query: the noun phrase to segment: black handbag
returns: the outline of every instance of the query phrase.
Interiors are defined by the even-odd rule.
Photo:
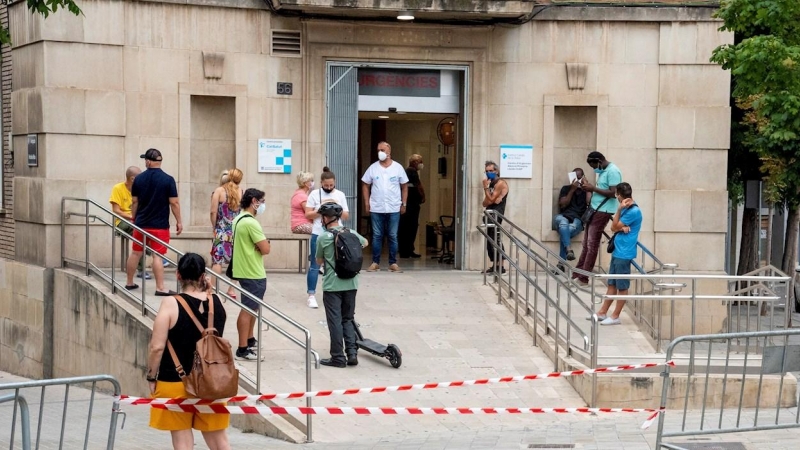
[[[598,211],[591,207],[588,207],[586,211],[582,214],[580,219],[583,224],[585,229],[587,229],[593,217],[593,215]],[[599,210],[602,206],[611,198],[607,196],[601,203],[598,207]]]
[[[235,226],[232,231],[231,240],[231,259],[226,269],[225,274],[229,279],[234,280],[240,280],[234,277],[233,275],[235,244],[234,246]],[[238,221],[244,220],[245,216]],[[238,225],[239,222],[235,223]],[[254,219],[251,215],[250,217]]]
[[[615,239],[619,233],[619,232],[613,234],[611,238],[609,240],[607,246],[607,252],[609,253],[613,253],[615,249]]]
[[[609,253],[613,253],[615,249],[615,239],[619,233],[622,233],[622,231],[617,231],[619,232],[615,232],[609,240],[607,246],[607,252]],[[628,208],[624,209],[626,211],[631,208],[636,207],[635,203]],[[622,218],[621,217],[624,213],[624,211],[621,214],[620,219]]]

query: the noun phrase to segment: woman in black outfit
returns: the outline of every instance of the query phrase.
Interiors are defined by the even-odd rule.
[[[170,296],[163,299],[153,325],[153,332],[149,347],[148,368],[146,376],[150,386],[151,398],[189,398],[179,377],[173,360],[166,348],[168,340],[172,345],[180,362],[187,374],[191,372],[196,343],[201,337],[201,333],[187,312],[179,303],[175,296]],[[201,431],[205,442],[211,450],[226,450],[230,449],[226,430],[229,424],[229,414],[206,414],[168,411],[152,408],[151,413],[150,426],[157,429],[171,431],[173,448],[177,450],[191,450],[194,446],[194,437],[192,429]],[[211,292],[211,284],[205,273],[205,263],[202,257],[195,253],[186,253],[178,262],[177,276],[182,288],[182,294],[178,295],[183,299],[203,326],[208,324],[208,300],[214,299],[214,326],[222,336],[226,320],[226,312],[219,298]]]

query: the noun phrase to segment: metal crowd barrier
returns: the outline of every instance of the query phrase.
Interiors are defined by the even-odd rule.
[[[41,388],[37,418],[36,435],[34,448],[53,448],[57,444],[59,449],[64,448],[75,448],[75,439],[64,438],[67,426],[73,428],[79,426],[81,421],[78,414],[84,411],[72,412],[78,407],[73,403],[70,410],[70,386],[91,383],[90,396],[87,407],[87,414],[83,436],[83,450],[87,449],[89,445],[97,382],[109,382],[112,386],[114,398],[112,401],[106,446],[107,450],[113,450],[116,433],[118,416],[122,414],[124,423],[124,413],[120,409],[117,397],[122,393],[118,380],[109,375],[88,376],[28,381],[0,384],[0,393],[13,390],[13,393],[0,395],[0,404],[13,401],[9,447],[14,450],[17,424],[17,408],[20,412],[20,431],[23,450],[32,449],[31,428],[31,415],[28,402],[20,391],[24,389]],[[52,408],[52,403],[45,399],[47,387],[64,387],[63,405],[60,416],[60,430],[53,426],[58,417],[51,417],[52,411],[45,411],[45,404]],[[43,427],[45,434],[44,439],[42,435]],[[54,442],[56,435],[59,439]]]
[[[124,288],[126,274],[125,269],[116,267],[116,252],[115,239],[127,239],[148,249],[151,242],[161,244],[176,255],[175,260],[165,259],[177,267],[177,260],[185,254],[91,199],[68,197],[62,197],[61,206],[61,261],[64,268],[72,265],[84,269],[87,276],[95,275],[110,284],[112,293],[122,295],[141,308],[141,315],[154,317],[158,310],[147,304],[146,278],[141,279],[141,286],[138,295]],[[305,358],[306,391],[312,391],[311,376],[311,360],[319,370],[320,355],[311,346],[311,333],[309,329],[263,300],[242,289],[223,275],[219,275],[207,267],[206,274],[212,280],[216,294],[257,318],[257,324],[264,324],[303,350]],[[108,229],[111,267],[107,269],[100,267],[91,260],[90,244],[92,228]],[[85,247],[82,258],[71,258],[66,255],[66,226],[84,226]],[[254,384],[256,392],[261,392],[261,379],[262,349],[259,345],[256,351],[257,355],[256,375],[255,379],[241,372],[239,377]],[[144,237],[140,241],[121,231],[114,225],[115,219],[119,219],[141,233]],[[272,313],[304,337],[300,339],[276,323],[263,315],[266,311]],[[306,437],[308,442],[312,442],[312,415],[306,415]],[[246,297],[260,305],[258,311],[253,311],[241,302]],[[68,211],[66,202],[83,203],[82,211]],[[226,292],[229,286],[237,292],[237,298],[229,297]],[[262,342],[262,326],[257,326],[257,341]],[[72,216],[82,219],[80,223],[67,223]],[[307,406],[313,406],[310,396],[306,401]],[[180,284],[176,281],[175,291],[180,291]],[[92,208],[100,211],[95,213]]]
[[[659,417],[656,448],[684,450],[679,443],[666,443],[665,439],[792,428],[800,428],[800,410],[797,397],[797,380],[789,372],[800,372],[800,329],[788,330],[683,336],[673,341],[666,350],[666,361],[671,360],[688,345],[704,349],[687,366],[665,367],[660,406],[666,410]],[[761,345],[750,345],[750,341],[761,341]],[[755,399],[745,397],[755,393]],[[682,369],[687,369],[684,380]]]
[[[491,277],[500,304],[505,293],[514,309],[515,323],[519,323],[520,307],[524,316],[533,316],[533,343],[538,346],[539,322],[543,324],[543,334],[553,337],[557,351],[553,352],[553,363],[557,370],[560,352],[575,357],[589,367],[598,367],[600,358],[608,360],[627,360],[652,356],[599,354],[600,332],[595,313],[600,303],[609,298],[629,301],[625,307],[652,341],[655,350],[660,353],[663,345],[677,338],[676,323],[689,321],[686,334],[694,335],[705,302],[723,302],[726,316],[718,331],[735,332],[756,332],[785,328],[790,324],[791,310],[787,298],[792,286],[792,279],[773,267],[763,268],[751,274],[740,276],[676,273],[676,265],[663,263],[640,242],[641,258],[633,262],[634,272],[629,275],[609,275],[600,270],[596,273],[575,269],[542,243],[501,214],[490,210],[485,212],[483,225],[476,227],[493,253],[493,260],[504,259],[509,263],[508,271],[487,273],[484,258],[484,286]],[[607,285],[609,279],[624,279],[632,280],[630,294],[609,296],[599,290],[596,281]],[[697,283],[714,281],[728,283],[727,292],[716,294],[701,294]],[[584,275],[589,278],[589,286],[582,286],[572,279],[572,274]],[[596,380],[593,375],[591,405],[596,403]],[[573,313],[585,315],[592,319],[588,322],[573,319]],[[675,314],[678,306],[684,307],[691,316]],[[664,304],[669,306],[669,314],[665,313]],[[498,238],[505,244],[502,248],[498,244]]]

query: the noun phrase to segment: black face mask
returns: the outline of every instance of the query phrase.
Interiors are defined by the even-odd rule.
[[[335,191],[335,187],[329,189],[322,187],[322,190],[326,193],[330,194],[334,189]]]

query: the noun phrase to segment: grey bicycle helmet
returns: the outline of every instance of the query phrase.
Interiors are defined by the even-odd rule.
[[[342,208],[339,204],[333,203],[326,203],[319,206],[318,212],[321,216],[326,217],[331,217],[340,218],[343,212]]]

